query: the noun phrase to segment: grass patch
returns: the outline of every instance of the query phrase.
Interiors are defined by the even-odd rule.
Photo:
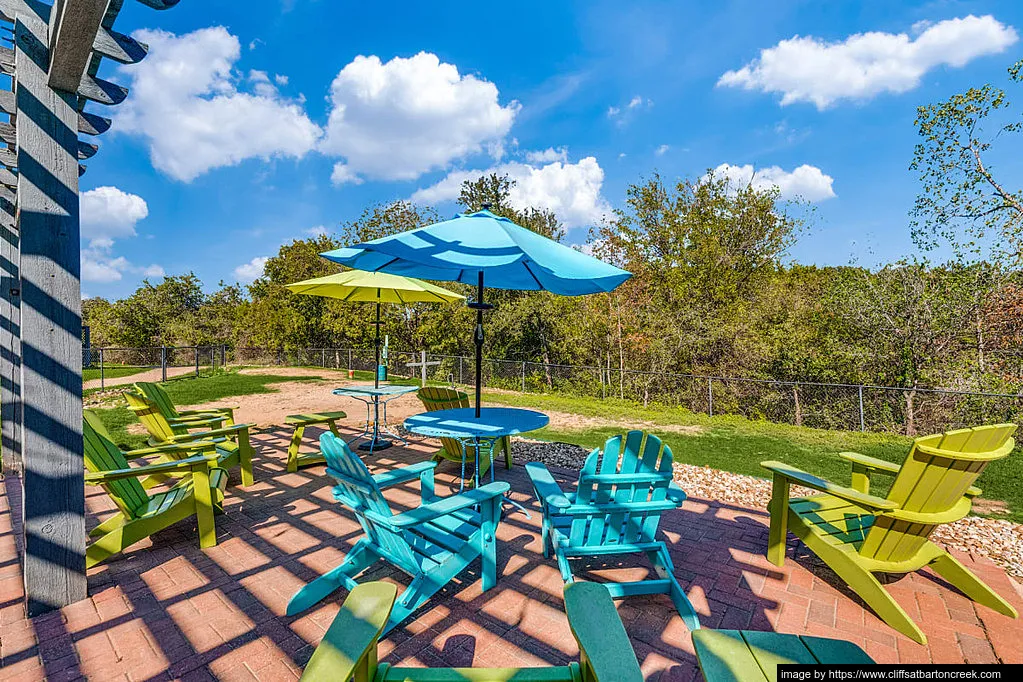
[[[552,412],[563,412],[623,423],[651,422],[650,430],[671,446],[676,461],[765,478],[767,472],[759,466],[759,462],[772,459],[781,461],[843,485],[850,483],[850,465],[837,456],[839,452],[853,451],[897,463],[903,462],[912,440],[900,435],[820,430],[730,416],[710,417],[674,407],[654,405],[644,408],[641,404],[615,399],[576,398],[561,395],[523,394],[484,391],[488,402]],[[1009,509],[1008,519],[1023,523],[1023,486],[1018,485],[1023,476],[1023,453],[1018,451],[1004,459],[990,464],[977,483],[984,491],[984,498],[1005,502]],[[580,429],[560,429],[548,427],[537,433],[540,438],[577,444],[587,448],[601,447],[606,439],[621,432],[623,428],[610,425]],[[657,426],[691,425],[702,427],[701,431],[686,435]],[[887,490],[890,479],[878,476],[871,492],[883,495]]]

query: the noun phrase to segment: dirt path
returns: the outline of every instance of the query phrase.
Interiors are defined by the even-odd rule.
[[[117,377],[106,377],[103,383],[104,387],[109,387],[130,384],[138,381],[157,382],[162,380],[162,372],[160,368],[157,368],[130,375]],[[167,373],[168,377],[188,374],[196,372],[194,367],[167,367]],[[101,387],[101,380],[95,379],[83,383],[83,389],[95,389]]]
[[[331,395],[331,388],[368,383],[349,380],[344,370],[305,368],[254,368],[240,371],[245,374],[297,377],[325,377],[325,381],[315,382],[305,381],[285,382],[272,385],[276,392],[227,398],[207,405],[228,404],[239,406],[235,416],[238,421],[265,426],[283,423],[286,416],[299,413],[343,410],[349,417],[344,421],[351,426],[366,419],[366,405],[356,399]],[[560,430],[581,430],[593,428],[614,427],[624,429],[654,429],[687,435],[695,435],[703,432],[703,427],[692,425],[665,425],[647,421],[628,421],[576,415],[569,413],[547,411],[551,427]],[[423,412],[422,404],[413,392],[388,402],[387,419],[390,424],[401,423],[405,418]],[[194,405],[186,409],[198,408],[204,405]],[[484,403],[498,407],[500,403]]]

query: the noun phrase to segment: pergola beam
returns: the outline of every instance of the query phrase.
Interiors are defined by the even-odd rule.
[[[51,88],[68,92],[77,92],[92,55],[94,44],[106,11],[109,0],[58,0],[51,13],[50,26],[50,59],[48,81]]]

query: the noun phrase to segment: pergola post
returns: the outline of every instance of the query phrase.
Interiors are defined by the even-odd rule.
[[[0,391],[5,466],[20,459],[23,476],[24,559],[23,572],[28,611],[31,616],[86,598],[84,479],[82,427],[82,364],[80,264],[79,176],[86,170],[78,162],[95,154],[97,147],[78,141],[79,132],[97,136],[109,128],[110,120],[82,111],[87,100],[113,106],[124,100],[127,90],[95,77],[103,57],[130,64],[145,57],[147,47],[111,28],[124,0],[59,0],[52,6],[38,0],[0,0],[0,20],[14,24],[13,64],[4,64],[4,73],[13,73],[14,93],[0,91],[0,110],[10,116],[9,124],[0,122],[0,160]],[[175,5],[178,0],[139,0],[159,10]]]

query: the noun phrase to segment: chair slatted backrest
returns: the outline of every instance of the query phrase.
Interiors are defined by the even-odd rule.
[[[450,409],[471,407],[467,393],[452,388],[427,386],[416,391],[427,412]],[[462,444],[457,440],[452,438],[441,438],[442,445],[445,451],[452,454],[461,453]]]
[[[320,436],[321,449],[327,464],[327,473],[338,483],[334,488],[334,498],[352,509],[371,542],[386,554],[388,558],[414,572],[417,565],[407,540],[404,535],[376,522],[365,514],[367,510],[388,518],[392,516],[392,512],[380,489],[364,463],[343,440],[328,432]]]
[[[83,410],[84,461],[86,468],[91,472],[96,473],[129,468],[129,464],[118,446],[114,443],[98,415],[90,410]],[[120,510],[130,517],[134,517],[134,511],[148,502],[149,497],[137,478],[124,478],[103,483],[102,487],[113,500]]]
[[[154,403],[166,419],[174,419],[180,417],[174,404],[165,390],[160,386],[153,382],[135,382],[134,385],[137,391]]]
[[[947,512],[962,501],[967,490],[974,484],[989,462],[1006,457],[1014,448],[1013,434],[1017,427],[1013,423],[958,430],[917,438],[890,489],[887,499],[898,503],[902,511],[927,514]],[[937,524],[918,523],[877,516],[860,549],[862,555],[881,560],[900,561],[913,557]]]
[[[186,434],[188,430],[174,429],[156,404],[144,395],[133,391],[125,391],[123,394],[129,407],[153,438],[160,442],[165,442],[170,440],[176,435]]]
[[[577,504],[605,505],[612,503],[626,506],[631,502],[662,501],[666,499],[668,488],[672,480],[672,451],[657,437],[635,429],[624,436],[611,437],[605,444],[603,451],[595,450],[588,456],[580,473],[576,500]],[[599,546],[653,541],[663,511],[631,511],[626,509],[574,517],[569,531],[569,543],[573,546]],[[636,475],[645,474],[654,475],[646,480],[636,480]]]

